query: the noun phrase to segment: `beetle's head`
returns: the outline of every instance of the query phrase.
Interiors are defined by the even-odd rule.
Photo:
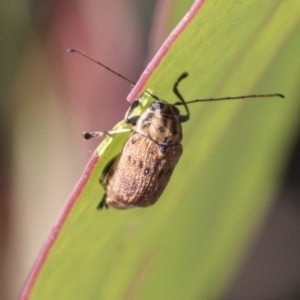
[[[151,104],[150,109],[155,112],[158,112],[164,115],[173,116],[179,116],[180,114],[180,112],[178,108],[174,105],[167,102],[163,100],[156,100]]]

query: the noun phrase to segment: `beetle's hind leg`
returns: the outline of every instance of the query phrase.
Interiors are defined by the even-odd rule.
[[[98,204],[97,209],[100,210],[104,208],[104,207],[107,208],[109,207],[106,201],[107,197],[106,191],[107,181],[108,176],[113,174],[113,166],[119,156],[112,158],[109,162],[105,167],[99,179],[99,182],[105,191],[104,196],[103,195],[101,202]]]
[[[103,196],[102,200],[101,201],[98,205],[97,208],[99,210],[101,210],[105,207],[107,210],[109,207],[106,201],[107,197],[107,196],[106,192]]]

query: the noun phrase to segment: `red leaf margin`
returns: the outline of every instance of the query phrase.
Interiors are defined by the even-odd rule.
[[[82,175],[66,203],[58,220],[52,229],[48,238],[41,250],[27,278],[19,298],[23,300],[28,299],[35,282],[42,267],[47,258],[48,255],[59,234],[60,230],[64,224],[76,200],[81,193],[93,170],[99,160],[99,156],[95,152],[86,166]],[[176,40],[180,34],[186,27],[204,4],[205,0],[195,0],[193,5],[180,22],[171,33],[143,72],[138,81],[127,97],[128,102],[133,102],[140,94],[149,78],[160,63],[163,58],[167,53],[169,49]]]
[[[196,14],[202,6],[206,0],[195,0],[193,5],[180,22],[171,33],[163,44],[158,51],[154,57],[143,72],[138,81],[127,97],[128,102],[133,102],[140,94],[149,78],[160,63],[163,58],[166,54],[171,46],[181,33],[191,21]]]
[[[66,220],[77,198],[78,198],[86,184],[94,168],[98,162],[99,157],[95,151],[90,160],[85,168],[83,173],[74,189],[66,203],[59,218],[57,222],[52,229],[50,234],[47,240],[43,246],[33,267],[32,268],[23,288],[20,298],[23,300],[28,299],[29,296],[35,281],[43,265],[47,258],[48,254],[56,240],[60,231]]]

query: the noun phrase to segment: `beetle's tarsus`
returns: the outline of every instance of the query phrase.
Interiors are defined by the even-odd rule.
[[[105,193],[101,201],[97,207],[98,210],[101,210],[105,207],[107,210],[109,206],[107,205],[106,200],[107,196],[106,193]]]

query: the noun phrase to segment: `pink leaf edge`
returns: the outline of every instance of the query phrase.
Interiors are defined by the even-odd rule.
[[[41,250],[36,261],[35,262],[26,281],[21,294],[20,299],[24,300],[28,298],[31,291],[34,283],[43,265],[46,260],[51,249],[57,238],[59,233],[67,218],[76,200],[82,192],[83,189],[99,159],[99,157],[95,152],[88,163],[81,177],[78,182],[65,205],[59,218],[57,222],[52,229],[48,238]]]
[[[20,298],[22,300],[29,299],[29,296],[37,277],[45,262],[49,253],[57,238],[61,229],[65,222],[76,200],[81,193],[90,175],[98,161],[100,157],[95,153],[94,153],[87,165],[80,179],[67,202],[57,222],[52,229],[48,238],[41,250],[27,278],[21,293]],[[191,21],[203,4],[204,4],[205,0],[196,0],[190,9],[181,21],[172,32],[152,60],[148,65],[138,81],[126,99],[130,102],[134,101],[140,94],[149,78],[168,51],[171,46],[181,33]]]
[[[191,21],[205,2],[205,0],[196,0],[190,9],[183,18],[180,22],[171,33],[163,44],[158,51],[154,57],[143,72],[138,81],[127,97],[127,99],[130,103],[137,99],[144,87],[149,78],[165,56],[169,49],[176,40],[181,33]]]

